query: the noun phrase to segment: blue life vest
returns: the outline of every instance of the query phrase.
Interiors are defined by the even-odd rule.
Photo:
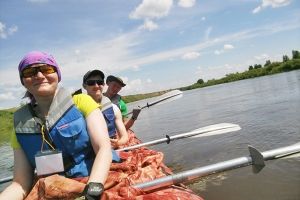
[[[33,113],[32,105],[26,105],[14,113],[14,126],[16,133],[17,139],[25,153],[32,167],[35,168],[35,156],[37,152],[41,150],[42,143],[41,126],[44,125],[48,131],[48,141],[52,143],[56,150],[62,151],[65,168],[65,175],[68,177],[82,177],[89,176],[94,160],[95,156],[87,130],[86,122],[84,117],[74,104],[71,96],[65,89],[60,88],[54,99],[50,107],[48,118],[44,122]],[[51,150],[45,142],[43,150]]]
[[[106,121],[106,122],[108,129],[109,137],[113,138],[114,137],[116,136],[116,131],[115,116],[113,108],[113,105],[109,98],[103,96],[101,102],[102,107],[101,110],[103,114]]]

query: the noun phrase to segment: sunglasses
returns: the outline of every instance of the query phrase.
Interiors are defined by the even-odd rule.
[[[88,80],[84,83],[89,86],[94,86],[95,84],[99,85],[103,85],[104,83],[104,81],[102,80]]]
[[[51,74],[56,72],[56,71],[55,67],[48,65],[41,65],[43,66],[34,67],[30,67],[26,68],[21,72],[21,76],[24,78],[28,78],[31,77],[36,76],[38,72],[40,72],[44,75],[46,75]]]

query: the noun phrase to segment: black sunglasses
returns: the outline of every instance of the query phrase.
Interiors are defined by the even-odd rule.
[[[104,81],[102,80],[88,80],[84,83],[89,86],[94,86],[97,82],[97,85],[103,85],[104,83]]]

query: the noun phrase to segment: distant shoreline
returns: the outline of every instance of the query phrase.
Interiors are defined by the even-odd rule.
[[[232,82],[241,80],[254,78],[269,75],[280,73],[287,72],[300,69],[300,51],[292,51],[293,58],[289,60],[288,56],[284,55],[282,62],[272,62],[269,60],[267,60],[263,67],[261,64],[256,64],[253,66],[249,66],[248,70],[243,72],[239,72],[228,74],[226,76],[219,79],[212,79],[205,82],[201,78],[195,83],[191,85],[178,88],[174,88],[182,91],[195,89],[220,84]],[[144,99],[153,97],[158,96],[173,89],[168,90],[143,94],[129,95],[122,97],[126,103],[128,103]]]

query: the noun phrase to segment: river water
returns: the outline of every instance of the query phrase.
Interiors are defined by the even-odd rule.
[[[171,102],[143,110],[133,128],[138,136],[144,141],[148,141],[164,137],[165,134],[172,135],[186,132],[209,125],[225,122],[238,124],[243,129],[232,133],[195,139],[181,139],[169,144],[162,144],[150,147],[165,153],[165,164],[174,168],[176,172],[192,169],[248,155],[248,145],[252,145],[261,151],[266,151],[300,142],[300,70],[291,72],[256,78],[188,91],[184,92],[182,98]],[[189,185],[196,193],[208,200],[218,200],[222,199],[239,200],[261,199],[266,200],[293,200],[300,199],[300,157],[295,158],[275,160],[266,162],[265,168],[259,174],[253,174],[251,166],[232,170],[202,178]],[[145,105],[144,100],[133,105]]]
[[[174,101],[144,109],[141,113],[133,128],[139,138],[146,142],[164,137],[166,134],[171,135],[187,132],[202,127],[223,122],[239,124],[242,129],[236,132],[202,138],[182,139],[166,144],[157,145],[150,148],[164,152],[166,164],[174,169],[174,172],[180,172],[248,155],[248,145],[252,145],[261,151],[266,151],[300,142],[300,70],[262,77],[197,89],[183,92],[183,97]],[[251,166],[236,169],[200,178],[191,183],[189,187],[206,200],[218,200],[222,199],[239,200],[261,199],[266,200],[300,200],[300,157],[285,159],[280,159],[266,162],[265,168],[259,174],[253,174]],[[12,152],[7,144],[0,148],[0,176],[5,177],[12,174]],[[151,102],[151,100],[143,100],[129,104],[129,108],[139,105],[144,106],[146,102]]]

